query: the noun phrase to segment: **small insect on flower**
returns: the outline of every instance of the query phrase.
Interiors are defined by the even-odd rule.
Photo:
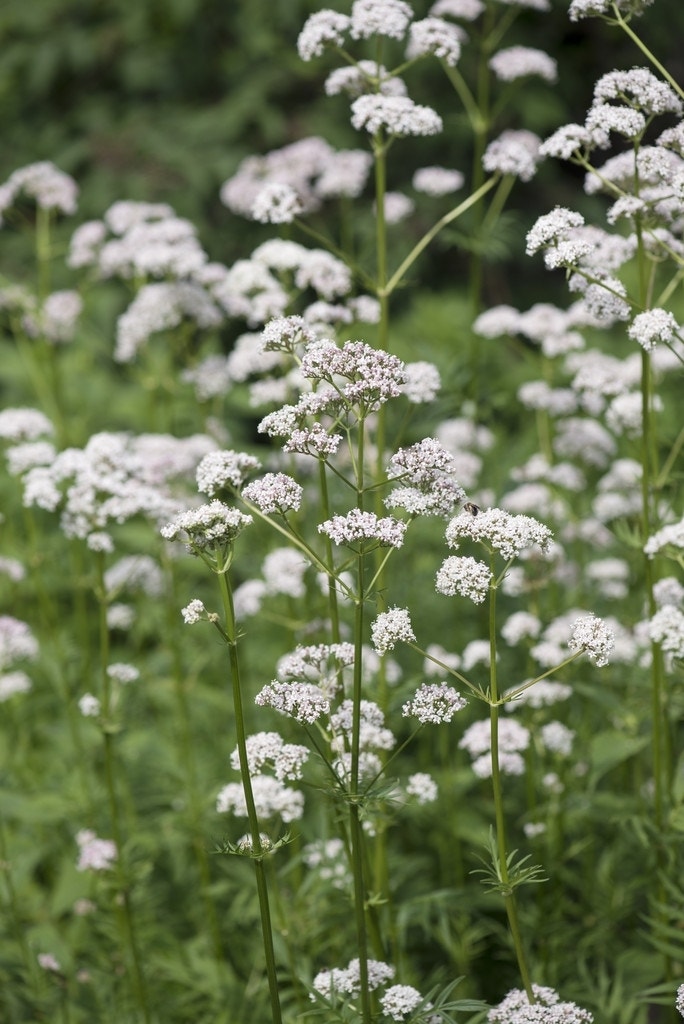
[[[473,516],[477,516],[479,514],[480,510],[479,506],[469,501],[463,504],[463,509],[469,513]]]

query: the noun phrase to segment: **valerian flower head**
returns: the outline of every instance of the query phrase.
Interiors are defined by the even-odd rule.
[[[402,0],[354,0],[351,13],[351,36],[356,39],[369,38],[375,35],[380,35],[396,39],[402,39],[413,16],[413,12],[409,4]]]
[[[407,95],[407,89],[403,80],[396,76],[391,75],[384,66],[373,61],[361,60],[357,65],[337,68],[330,73],[325,83],[325,90],[327,95],[337,95],[343,92],[353,98],[368,93],[379,93],[383,95],[396,95],[403,96]],[[366,174],[369,168],[368,160],[364,160]],[[362,151],[350,151],[358,154]],[[370,157],[369,153],[363,156]]]
[[[539,547],[543,551],[548,550],[552,537],[550,529],[528,515],[513,515],[501,509],[493,508],[479,511],[477,515],[465,510],[453,519],[447,527],[445,536],[449,546],[457,550],[462,540],[467,538],[479,542],[496,551],[504,558],[509,560],[519,555],[528,548]]]
[[[317,336],[300,316],[293,315],[285,317],[278,317],[270,320],[265,326],[261,334],[261,339],[264,351],[283,352],[293,353],[299,344],[309,344],[317,341]]]
[[[673,655],[679,659],[684,659],[684,613],[678,608],[671,605],[663,605],[649,621],[648,629],[651,640],[659,645],[663,651]]]
[[[304,208],[295,189],[287,183],[272,182],[264,185],[254,199],[251,209],[253,219],[261,223],[280,224],[291,223]]]
[[[69,215],[76,211],[78,188],[73,178],[61,171],[52,163],[47,160],[28,165],[13,172],[5,183],[0,188],[0,214],[13,205],[17,197],[22,193],[35,201],[36,205],[44,209],[59,211]]]
[[[596,82],[594,90],[594,104],[615,100],[651,115],[670,113],[681,114],[683,109],[682,102],[672,87],[659,79],[648,68],[632,68],[628,70],[613,71],[604,75]]]
[[[377,653],[382,655],[393,649],[397,642],[415,642],[416,638],[411,623],[409,611],[403,608],[395,607],[377,616],[372,625],[371,629],[373,645]]]
[[[565,239],[572,230],[584,224],[584,218],[580,213],[558,206],[553,211],[539,217],[526,236],[526,253],[531,255],[551,244],[555,244]]]
[[[599,667],[606,665],[615,643],[615,635],[612,629],[606,626],[603,620],[593,615],[590,615],[579,619],[574,623],[572,635],[567,646],[573,651],[584,651],[590,659]]]
[[[304,809],[304,798],[302,794],[272,776],[257,774],[252,779],[252,786],[254,801],[259,817],[268,818],[279,817],[286,823],[298,820],[302,817]],[[219,813],[231,813],[238,817],[249,817],[242,783],[229,783],[221,789],[216,798],[216,808]]]
[[[278,781],[296,781],[302,778],[303,768],[309,756],[309,749],[302,745],[286,743],[277,732],[261,732],[247,737],[246,743],[249,774],[253,776],[259,773],[264,766],[271,767]],[[230,755],[230,763],[232,768],[239,771],[241,767],[238,747]]]
[[[654,308],[641,313],[637,314],[628,328],[628,334],[630,338],[638,342],[645,351],[652,351],[656,346],[657,342],[669,343],[673,342],[680,328],[672,313],[661,308]]]
[[[438,793],[438,785],[429,773],[417,772],[408,777],[405,790],[407,796],[415,798],[418,804],[422,805],[433,802],[437,799]]]
[[[198,466],[196,473],[196,479],[198,490],[210,497],[227,487],[241,488],[247,474],[260,468],[260,464],[258,459],[248,454],[231,450],[221,450],[207,453],[202,459]]]
[[[557,78],[557,62],[542,50],[524,46],[513,46],[499,51],[489,60],[489,64],[497,78],[502,81],[509,82],[527,76],[538,76],[550,83],[554,83]]]
[[[684,518],[678,522],[664,526],[649,538],[644,546],[644,550],[648,557],[651,558],[660,551],[670,547],[674,549],[684,549]]]
[[[313,979],[312,987],[319,993],[332,1001],[338,998],[347,998],[360,992],[360,969],[359,958],[352,959],[346,968],[336,968],[319,972]],[[369,959],[367,963],[368,985],[370,990],[374,990],[385,984],[394,977],[395,971],[393,966],[377,960]]]
[[[242,492],[242,497],[255,505],[265,514],[279,514],[283,515],[289,511],[296,511],[300,508],[303,492],[303,488],[291,477],[282,473],[269,473],[262,478],[247,485]]]
[[[418,404],[429,403],[433,401],[441,388],[441,377],[438,369],[434,364],[427,361],[417,361],[406,364],[407,381],[401,388],[402,392],[411,404]]]
[[[443,125],[442,119],[432,108],[417,104],[407,96],[385,96],[376,94],[359,96],[352,104],[352,126],[358,130],[365,129],[372,135],[384,128],[388,134],[396,136],[427,136],[437,134],[442,131]]]
[[[390,517],[379,518],[375,513],[353,509],[346,515],[336,515],[318,526],[318,531],[326,535],[338,545],[356,545],[359,541],[374,540],[380,545],[398,548],[403,545],[407,524]]]
[[[388,988],[381,998],[380,1003],[384,1015],[394,1021],[403,1022],[423,1001],[423,997],[419,991],[412,986],[406,985],[395,985]]]
[[[118,854],[116,845],[113,840],[101,839],[91,830],[80,830],[76,836],[76,841],[79,847],[79,857],[76,870],[83,871],[88,870],[99,871],[109,869],[117,858]]]
[[[487,565],[482,561],[469,557],[451,556],[445,559],[437,573],[435,585],[437,592],[447,596],[454,596],[458,594],[471,600],[477,604],[482,603],[487,596],[493,579],[493,574]]]
[[[444,681],[438,684],[434,683],[425,683],[420,686],[411,701],[405,703],[402,708],[403,717],[415,717],[423,724],[430,723],[437,724],[451,722],[454,714],[467,706],[467,701],[453,688]]]
[[[410,27],[410,37],[405,56],[409,59],[431,54],[442,60],[448,65],[453,67],[457,64],[461,54],[461,40],[463,36],[462,30],[438,17],[431,16],[413,23]]]
[[[482,163],[485,170],[490,173],[497,172],[506,175],[512,175],[525,182],[530,181],[535,174],[539,155],[540,139],[532,132],[525,130],[507,130],[489,144],[483,156]]]
[[[552,988],[537,985],[533,983],[532,988],[536,1002],[531,1005],[525,991],[518,989],[510,990],[503,1001],[488,1012],[487,1019],[488,1024],[592,1024],[594,1019],[591,1013],[572,1002],[561,1002],[558,993]]]
[[[252,517],[227,506],[217,499],[207,504],[179,513],[172,522],[162,527],[159,533],[167,540],[185,539],[190,550],[203,551],[232,544],[245,527],[252,523]]]
[[[432,16],[449,17],[466,21],[475,21],[485,9],[485,4],[480,0],[436,0],[429,12]]]
[[[325,9],[314,13],[307,19],[299,35],[297,42],[297,47],[300,58],[304,61],[309,61],[314,58],[322,55],[326,46],[342,46],[345,40],[345,35],[351,24],[349,17],[332,10]]]
[[[301,363],[301,372],[304,377],[317,381],[325,381],[335,386],[338,391],[349,403],[358,404],[365,410],[374,411],[391,398],[399,396],[407,378],[405,364],[395,356],[360,341],[348,341],[341,348],[331,341],[319,341],[308,346]]]
[[[569,10],[570,21],[577,21],[587,17],[596,16],[612,17],[613,3],[616,2],[618,10],[623,14],[634,15],[640,15],[644,9],[652,4],[655,0],[572,0]]]
[[[183,608],[181,613],[185,624],[194,624],[207,617],[207,613],[203,603],[200,599],[193,599],[187,606]]]
[[[39,410],[28,407],[18,407],[16,408],[6,408],[0,411],[0,440],[16,443],[31,441],[54,433],[54,427],[50,420]]]
[[[460,171],[436,166],[434,167],[424,167],[417,170],[414,174],[412,184],[415,190],[431,196],[443,196],[462,189],[465,180],[464,176]]]
[[[330,701],[321,688],[313,683],[305,682],[283,682],[275,680],[270,684],[264,687],[255,697],[255,703],[260,706],[267,706],[302,723],[311,724],[330,712]]]

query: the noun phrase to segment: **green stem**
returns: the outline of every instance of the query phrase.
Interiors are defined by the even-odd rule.
[[[361,709],[363,674],[363,645],[365,622],[365,557],[362,545],[356,559],[357,577],[357,596],[355,606],[354,637],[354,660],[352,706],[351,766],[349,786],[349,824],[354,895],[354,906],[359,964],[361,1007],[363,1024],[371,1024],[372,1013],[368,971],[368,941],[366,917],[366,888],[364,866],[364,840],[360,817],[360,749]],[[364,459],[365,423],[361,418],[358,425],[357,460],[357,507],[362,511],[364,503]]]
[[[131,903],[131,895],[124,858],[123,835],[115,778],[116,772],[116,761],[114,747],[114,728],[110,718],[111,710],[111,685],[107,670],[109,662],[109,630],[107,622],[107,607],[104,577],[105,557],[103,553],[96,555],[97,581],[95,591],[99,606],[100,640],[101,702],[102,711],[105,781],[113,840],[116,844],[117,854],[114,864],[121,903],[124,938],[130,957],[133,969],[133,978],[137,999],[145,1024],[151,1024],[152,1020],[147,989]]]
[[[649,61],[660,73],[681,98],[684,99],[684,90],[634,31],[623,17],[616,4],[614,2],[613,7],[616,22],[619,26],[637,46],[647,58]]]
[[[249,769],[246,741],[246,733],[237,643],[237,634],[231,586],[226,571],[217,571],[224,612],[225,624],[225,635],[228,643],[232,691],[240,769],[251,840],[251,853],[254,866],[262,930],[262,936],[268,981],[273,1024],[281,1024],[282,1020],[268,891],[264,861],[265,851],[262,845],[258,818]]]
[[[490,588],[489,595],[490,688],[490,717],[492,780],[496,827],[496,835],[501,883],[505,890],[504,895],[505,907],[521,978],[530,1003],[536,1002],[532,988],[530,974],[520,931],[514,890],[510,886],[508,868],[502,781],[499,760],[499,743],[498,728],[500,712],[498,690],[496,655],[496,588]],[[494,577],[494,559],[492,555],[491,568]]]
[[[455,220],[482,198],[499,180],[498,176],[494,176],[485,182],[465,200],[451,211],[440,219],[419,241],[388,280],[385,289],[386,294],[390,295],[401,281],[410,267],[442,229]]]
[[[166,559],[167,576],[170,580],[170,600],[166,602],[167,618],[167,633],[170,640],[174,690],[180,723],[179,738],[180,760],[187,786],[192,844],[199,874],[201,902],[204,909],[203,919],[206,923],[217,961],[223,961],[224,953],[217,913],[211,894],[211,875],[207,850],[202,837],[202,817],[196,766],[192,737],[190,710],[186,686],[187,675],[183,667],[181,636],[177,627],[177,610],[179,603],[177,596],[177,583],[173,560]],[[228,960],[235,969],[235,964],[229,950]]]

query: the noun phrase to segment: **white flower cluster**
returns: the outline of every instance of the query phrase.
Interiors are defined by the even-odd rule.
[[[161,528],[160,532],[163,538],[170,541],[185,538],[190,550],[203,551],[232,544],[245,527],[252,523],[252,517],[244,514],[238,510],[227,506],[217,499],[210,503],[178,513],[174,520]]]
[[[253,777],[251,781],[257,814],[261,819],[279,817],[286,823],[298,820],[302,817],[304,809],[304,798],[302,794],[272,776],[258,774]],[[229,783],[221,789],[216,798],[216,808],[219,813],[229,813],[239,817],[248,817],[248,811],[242,783]]]
[[[0,411],[0,440],[9,441],[15,444],[26,441],[33,441],[40,437],[51,436],[54,432],[54,426],[44,413],[36,409],[23,407],[7,408]]]
[[[360,542],[371,540],[382,546],[398,548],[403,545],[407,524],[390,517],[378,517],[375,513],[362,511],[355,508],[345,515],[337,515],[318,525],[318,531],[327,536],[336,544],[354,546]]]
[[[319,718],[330,713],[330,700],[319,686],[306,682],[283,682],[275,680],[270,684],[264,687],[255,697],[255,703],[260,706],[267,706],[304,724],[314,724]]]
[[[508,82],[527,76],[538,76],[550,83],[554,83],[557,78],[557,62],[543,51],[534,48],[523,46],[513,46],[496,52],[489,61],[489,65],[495,74],[501,81]]]
[[[584,651],[590,659],[599,667],[604,666],[608,663],[609,656],[615,644],[615,633],[600,618],[592,615],[578,619],[574,624],[572,634],[567,646],[573,651]]]
[[[309,756],[309,749],[302,745],[286,743],[277,732],[262,732],[248,736],[246,741],[248,768],[251,777],[260,774],[263,767],[267,766],[272,769],[276,779],[280,781],[296,781],[302,778],[303,768]],[[230,757],[231,768],[240,771],[239,749],[235,747]]]
[[[296,511],[300,508],[304,489],[289,475],[281,473],[269,473],[262,478],[247,485],[242,492],[242,497],[255,505],[265,514],[277,514],[284,515],[290,511]]]
[[[388,469],[388,478],[392,481],[404,481],[406,486],[393,488],[384,503],[391,508],[402,508],[412,515],[434,515],[449,516],[465,499],[465,492],[454,476],[456,463],[453,455],[435,438],[426,438],[405,449],[400,449],[392,456]]]
[[[396,607],[384,613],[380,613],[374,621],[371,628],[374,649],[381,655],[393,650],[397,642],[415,642],[416,638],[412,626],[408,609]]]
[[[530,731],[514,719],[506,718],[498,722],[498,741],[499,769],[503,774],[522,775],[525,769],[525,764],[521,752],[528,748],[530,741]],[[473,723],[466,731],[459,742],[459,748],[467,750],[471,758],[473,771],[480,779],[492,776],[491,741],[491,722],[487,719]]]
[[[435,166],[436,167],[424,167],[417,170],[414,174],[412,184],[415,190],[431,196],[443,196],[459,190],[463,186],[465,179],[463,174],[459,171]]]
[[[232,212],[245,217],[252,217],[255,201],[266,185],[288,185],[296,195],[298,205],[304,214],[316,210],[324,199],[340,196],[357,197],[364,188],[372,161],[368,152],[356,150],[335,151],[326,141],[318,137],[308,137],[261,156],[251,156],[242,161],[234,175],[222,184],[220,199]],[[333,79],[332,89],[348,87],[353,92],[355,82],[361,92],[360,75],[351,72],[351,81]],[[333,23],[324,18],[319,26],[324,30]],[[334,12],[318,12],[319,15],[331,14],[336,19],[345,17]],[[370,69],[365,65],[361,72],[370,73]]]
[[[649,558],[653,557],[660,551],[668,547],[679,549],[684,549],[684,518],[677,523],[665,525],[648,539],[644,547],[645,552]]]
[[[444,61],[447,65],[452,67],[457,64],[461,54],[461,41],[463,37],[462,30],[438,17],[432,16],[419,21],[413,22],[410,27],[409,42],[407,46],[406,55],[408,59],[412,59],[431,54]]]
[[[49,161],[42,161],[21,168],[13,172],[5,183],[0,188],[0,224],[2,224],[2,214],[13,205],[18,196],[23,194],[33,199],[40,208],[54,210],[67,214],[72,214],[76,211],[78,188],[73,178],[61,171]]]
[[[493,574],[487,565],[483,562],[470,557],[451,556],[444,560],[436,576],[435,587],[438,593],[448,596],[453,596],[458,594],[471,600],[477,604],[482,603],[487,597],[493,578]]]
[[[318,993],[332,1001],[356,995],[360,992],[360,967],[358,957],[349,962],[346,968],[335,968],[319,972],[313,979],[312,986]],[[394,977],[395,971],[394,967],[383,962],[369,959],[367,965],[369,990],[374,990],[390,981]]]
[[[467,701],[453,688],[444,681],[438,684],[434,683],[423,683],[416,692],[412,700],[405,703],[402,708],[403,717],[416,717],[421,724],[438,724],[451,722],[454,714],[467,706]]]
[[[402,79],[391,74],[384,66],[373,61],[365,60],[360,60],[356,65],[338,68],[332,71],[325,82],[325,90],[327,95],[337,95],[343,92],[354,98],[365,93],[379,93],[383,95],[397,95],[402,96],[407,94],[406,86]],[[349,151],[358,154],[362,151]]]
[[[498,552],[505,560],[510,560],[520,555],[529,548],[538,547],[544,552],[548,550],[552,537],[550,529],[528,515],[512,515],[499,508],[480,510],[476,516],[465,510],[449,522],[445,533],[447,544],[456,550],[464,539],[470,539]]]
[[[663,605],[649,621],[649,635],[652,641],[658,644],[663,651],[678,659],[684,659],[684,613],[679,608],[672,605]]]
[[[437,798],[438,794],[438,787],[436,782],[428,773],[418,772],[408,777],[405,789],[406,796],[415,798],[419,805],[423,805],[434,802]]]
[[[360,341],[347,341],[341,348],[331,341],[321,341],[308,346],[302,360],[300,369],[303,377],[316,381],[325,381],[333,385],[340,395],[351,405],[358,404],[363,411],[374,411],[391,398],[399,396],[407,378],[405,364],[395,356]],[[302,401],[309,401],[314,412],[318,401],[317,396],[303,396]]]
[[[39,645],[28,624],[9,615],[0,615],[0,671],[4,671],[16,662],[24,660],[33,660],[38,656]]]
[[[76,834],[76,839],[79,849],[79,858],[76,866],[78,871],[90,870],[95,871],[102,871],[111,868],[118,855],[116,844],[111,840],[98,838],[94,831],[83,829]]]
[[[561,1002],[559,994],[552,988],[537,985],[533,983],[532,988],[536,1002],[531,1004],[525,991],[518,989],[511,990],[499,1004],[487,1013],[487,1024],[592,1024],[594,1018],[591,1013],[572,1002]]]
[[[575,21],[588,17],[604,15],[610,17],[614,2],[622,14],[639,15],[646,8],[652,4],[655,0],[572,0],[569,10],[570,20]]]
[[[207,613],[203,603],[200,599],[193,599],[187,606],[183,608],[181,613],[185,623],[192,625],[204,619]]]
[[[260,468],[259,460],[249,454],[228,449],[210,452],[205,455],[197,467],[196,476],[197,487],[200,493],[213,497],[219,491],[229,487],[237,489],[241,487],[247,474]]]
[[[69,342],[73,339],[77,321],[82,311],[83,301],[78,292],[71,290],[60,290],[47,296],[39,309],[27,312],[23,319],[23,325],[27,333],[32,337],[43,337],[52,344],[58,344]]]
[[[368,94],[358,97],[352,104],[352,126],[358,130],[365,129],[372,136],[383,129],[393,136],[429,136],[442,132],[443,124],[441,117],[430,107],[417,104],[407,96],[387,96],[376,94]]]
[[[264,185],[254,199],[251,209],[251,215],[254,220],[261,223],[280,224],[290,223],[304,210],[296,191],[290,184],[278,182],[272,182]]]
[[[84,449],[68,448],[54,457],[49,465],[35,465],[23,476],[24,504],[53,511],[62,506],[60,526],[67,536],[86,539],[89,544],[104,545],[104,550],[111,550],[114,544],[104,531],[112,523],[122,523],[140,514],[157,522],[171,515],[178,505],[178,499],[171,496],[169,484],[176,476],[185,475],[196,466],[198,459],[214,446],[214,442],[203,434],[181,439],[165,435],[133,435],[103,432],[91,436]]]
[[[647,351],[652,351],[658,342],[671,343],[680,332],[680,328],[672,313],[661,308],[654,308],[636,315],[628,329],[628,336],[636,341]]]
[[[507,130],[489,144],[483,156],[482,163],[485,170],[490,173],[499,173],[503,175],[511,175],[525,182],[530,181],[536,172],[541,140],[533,133],[526,130]]]

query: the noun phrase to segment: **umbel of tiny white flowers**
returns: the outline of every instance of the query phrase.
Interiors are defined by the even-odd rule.
[[[208,504],[179,513],[172,522],[162,527],[160,531],[163,538],[170,541],[181,539],[186,541],[188,550],[202,558],[209,566],[219,572],[226,571],[230,563],[234,541],[246,526],[252,523],[252,517],[227,506],[217,499]]]

